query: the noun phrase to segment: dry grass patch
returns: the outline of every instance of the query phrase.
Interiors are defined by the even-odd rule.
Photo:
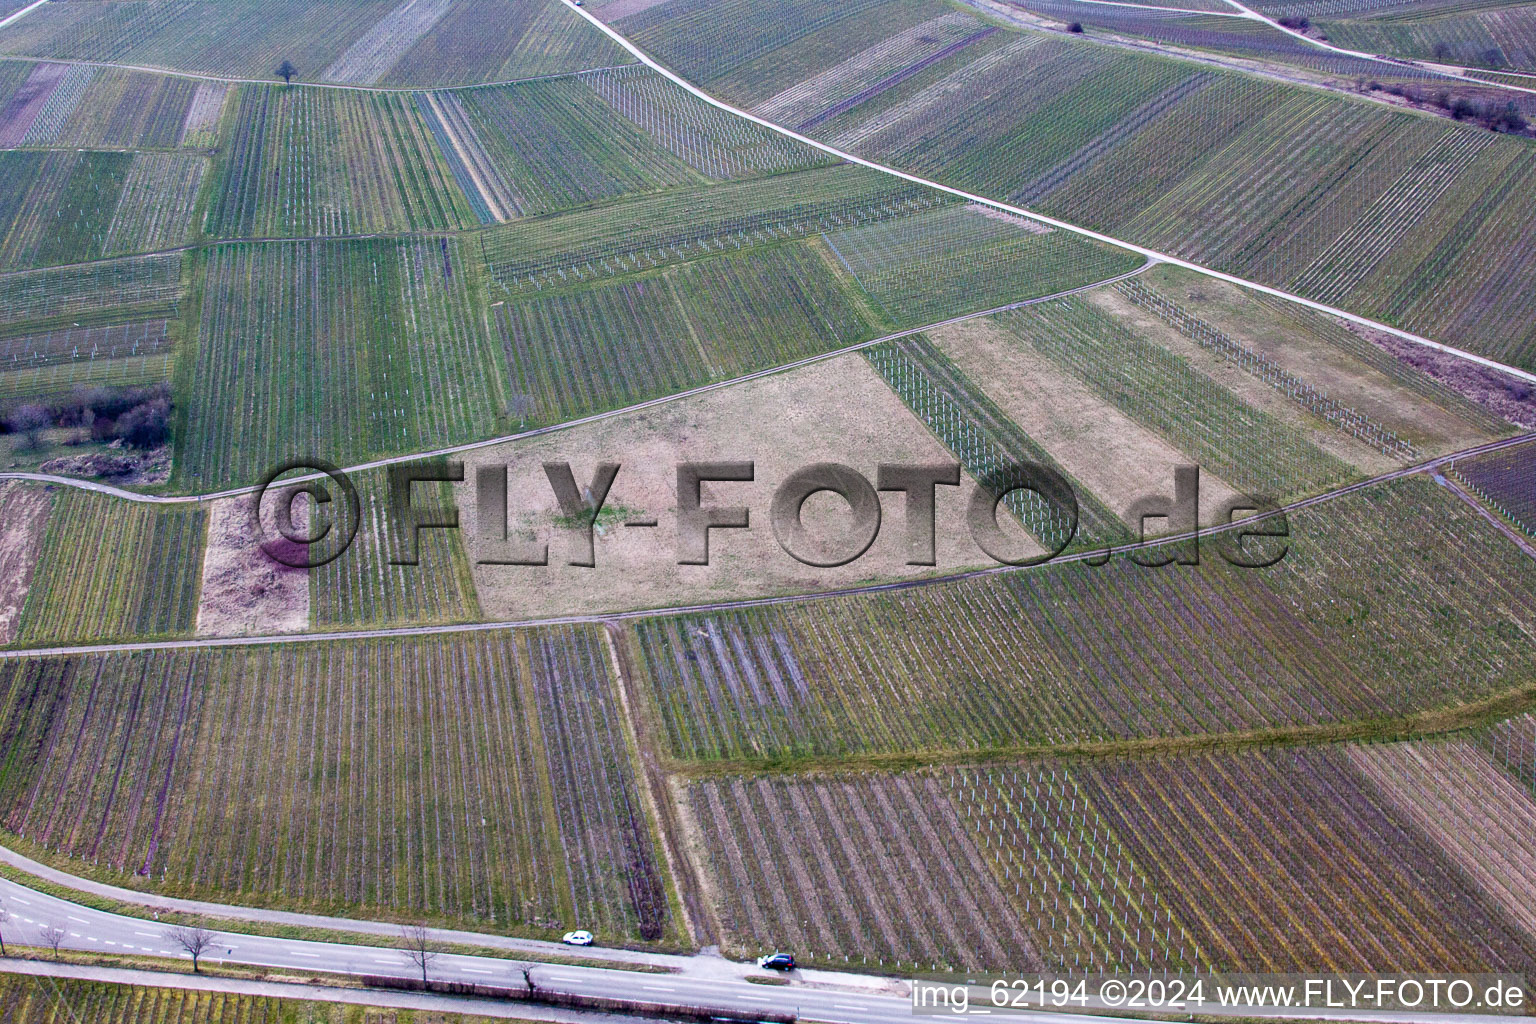
[[[1174,467],[1198,461],[1125,415],[1082,382],[990,320],[982,318],[928,332],[929,337],[1029,436],[1044,446],[1073,478],[1104,501],[1116,515],[1128,521],[1130,508],[1140,498],[1151,495],[1172,496]],[[1202,523],[1214,523],[1223,504],[1236,496],[1237,490],[1208,470],[1202,470],[1200,511]]]
[[[251,522],[249,497],[241,496],[212,503],[204,567],[203,584],[197,618],[197,636],[238,636],[302,631],[309,626],[309,571],[288,567],[269,558],[260,547]],[[274,523],[267,523],[266,536],[275,537]]]
[[[0,484],[0,643],[9,643],[15,639],[22,610],[30,585],[46,523],[52,504],[49,494],[41,488],[12,481]]]
[[[1491,438],[1485,428],[1407,390],[1401,384],[1299,322],[1279,316],[1263,302],[1238,287],[1166,264],[1147,273],[1144,282],[1290,373],[1395,432],[1430,455],[1463,449]]]
[[[471,453],[457,498],[472,563],[493,555],[492,547],[480,538],[473,491],[477,465],[509,465],[509,531],[526,542],[536,535],[549,538],[549,567],[473,565],[475,581],[484,612],[493,619],[700,603],[780,593],[815,591],[992,563],[963,530],[963,512],[970,485],[938,489],[937,568],[930,570],[905,565],[905,518],[901,493],[882,493],[883,518],[879,536],[864,556],[843,567],[822,569],[799,564],[781,549],[768,522],[772,494],[789,473],[814,462],[846,463],[873,481],[879,462],[924,463],[956,461],[856,354],[533,440]],[[676,518],[676,466],[681,461],[751,460],[757,463],[754,482],[703,484],[703,505],[749,507],[750,530],[712,530],[709,566],[678,565]],[[570,544],[555,527],[559,510],[540,464],[570,460],[577,480],[584,486],[601,460],[622,463],[599,523],[594,568],[569,567]],[[833,538],[843,530],[848,506],[838,497],[821,493],[805,503],[803,519],[814,538]],[[657,519],[656,528],[625,527],[625,519]]]

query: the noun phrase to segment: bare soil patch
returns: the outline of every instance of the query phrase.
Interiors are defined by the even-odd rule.
[[[929,331],[929,336],[1025,433],[1042,445],[1076,481],[1103,500],[1120,518],[1128,520],[1131,506],[1144,496],[1173,496],[1174,467],[1198,461],[1120,412],[1081,381],[984,318]],[[1210,471],[1201,470],[1200,512],[1202,524],[1214,524],[1223,505],[1238,495],[1236,489]]]
[[[0,482],[0,643],[9,643],[15,639],[20,617],[31,582],[52,501],[50,494],[43,488],[14,481]]]
[[[242,496],[215,501],[210,508],[208,540],[204,560],[204,576],[196,627],[197,636],[234,636],[302,631],[309,627],[309,572],[285,566],[271,559],[260,549],[250,516],[249,497]],[[272,525],[268,523],[268,536],[275,536]],[[302,500],[295,507],[296,520]]]
[[[530,441],[470,453],[456,497],[481,605],[492,618],[596,612],[815,591],[994,564],[970,539],[962,518],[972,482],[938,490],[936,568],[907,566],[904,497],[898,492],[882,493],[882,524],[875,542],[861,558],[837,568],[802,565],[782,550],[769,524],[772,493],[791,472],[815,462],[841,462],[874,481],[878,463],[953,463],[954,459],[859,356],[852,355]],[[678,565],[676,517],[676,466],[681,461],[755,461],[754,481],[702,484],[704,506],[747,506],[751,528],[710,531],[710,566]],[[558,525],[558,507],[541,466],[544,461],[570,461],[578,483],[585,486],[602,460],[622,463],[599,522],[594,569],[567,565],[572,544]],[[506,556],[506,549],[480,538],[474,483],[478,466],[508,465],[508,528],[514,541],[548,540],[548,567],[477,564],[481,559]],[[848,520],[848,505],[835,495],[821,493],[805,503],[802,518],[813,537],[840,536]],[[656,527],[624,526],[630,519],[655,519]]]

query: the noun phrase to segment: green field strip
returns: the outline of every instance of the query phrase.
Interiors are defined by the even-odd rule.
[[[268,243],[221,246],[204,254],[202,294],[194,345],[184,354],[189,376],[178,380],[178,404],[186,408],[186,424],[178,430],[177,479],[190,486],[253,482],[284,459],[311,456],[345,464],[506,433],[507,402],[499,353],[489,340],[479,270],[458,241],[443,238],[393,241]]]
[[[531,81],[509,86],[468,90],[456,94],[466,112],[473,143],[489,156],[493,169],[520,198],[520,212],[535,215],[617,198],[628,193],[654,191],[702,182],[702,176],[627,120],[604,116],[605,106],[580,77]]]
[[[866,349],[864,356],[909,408],[928,426],[974,478],[991,483],[1001,482],[1007,466],[1023,461],[1055,471],[1071,482],[1078,504],[1075,528],[1065,510],[1054,507],[1045,497],[1032,492],[1011,492],[1004,503],[1048,550],[1064,546],[1074,538],[1091,543],[1113,543],[1131,539],[1125,524],[1096,496],[1068,475],[1045,448],[1029,437],[925,336],[918,335]]]
[[[51,515],[20,624],[17,642],[36,645],[95,637],[170,637],[190,634],[194,623],[200,587],[206,513],[199,508],[161,510],[153,506],[124,504],[90,492],[72,490],[58,499]]]
[[[207,213],[205,231],[216,237],[295,237],[464,228],[478,223],[429,130],[406,94],[361,93],[338,90],[245,86],[240,89],[236,115],[226,126],[225,150],[215,171],[215,197]]]
[[[360,524],[355,540],[339,558],[309,572],[311,624],[314,629],[380,627],[396,624],[447,623],[482,620],[460,532],[422,529],[415,540],[416,565],[394,564],[410,557],[412,540],[399,526],[397,517],[390,511],[387,475],[383,470],[352,477],[361,497]],[[412,502],[425,508],[453,506],[449,485],[418,485],[412,487]]]
[[[841,348],[874,337],[878,330],[823,259],[802,240],[697,260],[675,268],[543,294],[527,294],[498,303],[493,312],[505,359],[510,368],[514,413],[519,425],[555,423],[644,401]]]
[[[823,235],[840,260],[895,324],[904,327],[934,323],[971,312],[1064,291],[1135,269],[1137,257],[1064,232],[1040,229],[1034,222],[1003,217],[973,205],[942,207]]]
[[[816,233],[870,220],[898,216],[947,201],[926,189],[865,170],[841,165],[760,179],[669,191],[548,217],[530,218],[477,233],[489,274],[506,289],[539,291],[647,270],[711,254]]]

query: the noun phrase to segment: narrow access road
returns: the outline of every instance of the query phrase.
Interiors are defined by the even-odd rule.
[[[36,1],[23,8],[0,20],[0,29],[7,27],[43,5],[49,0],[34,0]]]
[[[1190,270],[1344,319],[1536,384],[1536,373],[1525,371],[1332,306],[1212,268],[986,196],[949,186],[857,155],[818,140],[737,107],[710,94],[662,64],[573,0],[561,0],[569,9],[580,15],[650,68],[712,106],[848,162],[977,203]]]
[[[999,565],[956,573],[818,591],[690,605],[645,608],[626,611],[441,625],[412,626],[326,632],[315,632],[5,649],[0,651],[0,660],[49,656],[285,644],[468,633],[539,626],[582,624],[604,625],[640,619],[721,612],[811,602],[842,597],[897,592],[999,574],[1034,571],[1049,565],[1066,564],[1183,542],[1197,536],[1204,538],[1246,529],[1269,518],[1304,510],[1398,479],[1436,470],[1456,460],[1536,441],[1536,433],[1526,433],[1475,446],[1361,480],[1283,506],[1271,512],[1252,515],[1228,523],[1107,548],[1078,551],[1032,566]]]
[[[1160,262],[1150,257],[1141,266],[1127,272],[1062,291],[965,314],[934,323],[906,329],[790,362],[603,412],[508,435],[429,450],[388,457],[341,468],[347,475],[394,465],[454,455],[541,436],[626,415],[822,362],[917,334],[1093,290],[1137,276]],[[23,471],[0,472],[0,480],[17,480],[72,487],[135,502],[158,504],[180,504],[205,502],[255,493],[259,488],[253,485],[191,495],[159,495],[136,492],[90,479]],[[284,484],[324,478],[322,473],[285,477]]]

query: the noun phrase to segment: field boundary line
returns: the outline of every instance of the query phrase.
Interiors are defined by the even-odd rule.
[[[636,66],[631,63],[612,65],[512,79],[450,86],[381,86],[313,81],[283,83],[288,88],[318,88],[390,94],[409,94],[419,92],[442,92],[492,88],[592,74]],[[279,85],[275,79],[232,77],[152,66],[71,58],[58,58],[0,52],[0,59],[9,61],[86,66],[122,70],[203,81],[220,82],[237,85]],[[32,6],[0,23],[1,30],[20,16],[48,1],[39,0]]]
[[[848,152],[751,113],[713,96],[662,64],[573,0],[561,0],[567,7],[583,17],[639,59],[644,64],[710,105],[851,163],[1047,225],[1209,276],[1219,280],[1293,302],[1406,340],[1536,384],[1535,374],[1335,307],[1124,240],[999,200],[943,184]],[[1225,0],[1239,7],[1237,0]]]
[[[1306,510],[1389,482],[1434,471],[1457,460],[1496,451],[1536,440],[1536,431],[1508,437],[1384,473],[1231,522],[1137,542],[1076,551],[1030,567],[1002,564],[952,573],[825,590],[699,604],[537,618],[353,630],[78,645],[0,649],[0,660],[68,655],[259,646],[473,633],[561,625],[597,625],[807,603],[840,598],[911,590],[1010,573],[1037,571],[1049,567],[1155,548],[1241,530],[1271,518]]]
[[[626,406],[513,434],[420,452],[391,456],[343,468],[342,472],[350,474],[432,458],[438,458],[537,437],[588,424],[595,423],[811,365],[913,335],[1105,287],[1136,276],[1156,266],[1159,260],[1149,258],[1143,265],[1124,273],[1047,295],[1019,301],[888,334],[818,354]],[[206,502],[255,493],[259,488],[253,485],[191,495],[167,495],[145,494],[86,479],[22,471],[0,472],[0,480],[16,480],[80,488],[135,502],[159,504],[180,504]],[[315,473],[283,479],[285,483],[323,479],[323,474]]]
[[[1360,742],[1402,742],[1441,736],[1511,718],[1536,707],[1536,681],[1528,681],[1470,703],[1443,705],[1394,717],[1357,718],[1331,722],[1212,733],[1195,733],[1056,743],[1029,743],[1003,746],[795,756],[751,760],[742,758],[692,761],[668,760],[668,773],[682,779],[705,779],[732,776],[782,776],[840,772],[890,772],[941,766],[972,766],[1029,759],[1097,759],[1121,757],[1183,756],[1208,751],[1228,751],[1270,746],[1318,746]]]
[[[1514,543],[1526,554],[1536,560],[1536,547],[1465,488],[1452,476],[1434,472],[1433,479],[1439,484],[1455,494]]]

